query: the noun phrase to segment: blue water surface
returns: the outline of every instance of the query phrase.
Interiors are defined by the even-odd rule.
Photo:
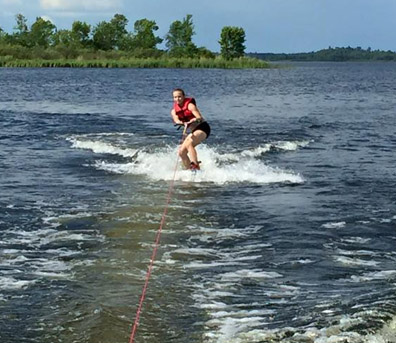
[[[128,340],[174,169],[177,169],[175,186],[135,342],[228,342],[396,342],[394,324],[396,310],[395,225],[396,220],[394,155],[396,126],[396,65],[392,63],[315,63],[311,62],[269,70],[149,69],[0,69],[0,190],[0,338],[2,342],[124,342]],[[171,90],[179,86],[197,100],[198,106],[213,130],[210,138],[197,148],[203,168],[197,176],[180,169],[176,149],[182,135],[172,125],[169,112],[172,105]]]

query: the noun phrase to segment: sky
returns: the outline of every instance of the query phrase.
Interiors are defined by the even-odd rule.
[[[94,26],[101,21],[108,21],[117,13],[125,15],[129,21],[127,29],[132,32],[135,20],[146,18],[155,21],[160,28],[155,33],[163,39],[173,21],[183,19],[187,14],[191,14],[195,30],[193,41],[198,47],[203,46],[217,53],[220,49],[219,42],[221,30],[225,26],[233,26],[242,27],[246,34],[246,52],[281,53],[312,52],[330,47],[356,47],[396,51],[396,0],[199,0],[189,1],[167,0],[0,0],[0,28],[11,34],[15,25],[15,15],[21,13],[27,18],[29,27],[39,17],[50,20],[56,25],[57,29],[70,29],[74,20],[84,21]]]

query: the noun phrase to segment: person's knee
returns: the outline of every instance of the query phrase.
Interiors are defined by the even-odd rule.
[[[206,134],[203,132],[198,132],[200,133],[195,133],[195,134],[191,136],[191,144],[193,147],[201,143],[206,138]]]
[[[194,141],[192,136],[190,136],[186,138],[183,145],[188,149],[189,147],[193,145]]]
[[[183,157],[187,155],[188,151],[188,150],[185,146],[181,146],[183,147],[180,147],[179,152],[178,152],[180,157]]]

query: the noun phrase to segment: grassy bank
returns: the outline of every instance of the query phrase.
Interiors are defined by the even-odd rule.
[[[10,56],[0,57],[0,67],[60,67],[83,68],[213,68],[232,69],[255,68],[271,68],[272,66],[267,62],[258,59],[246,57],[230,60],[226,60],[220,57],[212,58],[201,58],[197,59],[187,58],[138,58],[116,59],[83,59],[79,58],[73,59],[16,59]]]

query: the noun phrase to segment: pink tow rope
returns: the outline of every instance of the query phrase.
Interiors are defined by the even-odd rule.
[[[168,192],[167,198],[165,206],[160,223],[158,231],[157,231],[155,240],[154,247],[148,268],[145,279],[145,281],[140,299],[130,337],[129,343],[133,343],[137,330],[139,323],[140,315],[142,311],[142,307],[145,299],[149,281],[152,271],[155,259],[159,245],[161,233],[163,228],[165,224],[165,220],[168,212],[168,208],[170,203],[173,192],[178,164],[179,158],[178,154],[175,166],[174,171],[173,177],[169,187]],[[182,144],[186,136],[186,131],[187,127],[185,126],[180,144]]]

